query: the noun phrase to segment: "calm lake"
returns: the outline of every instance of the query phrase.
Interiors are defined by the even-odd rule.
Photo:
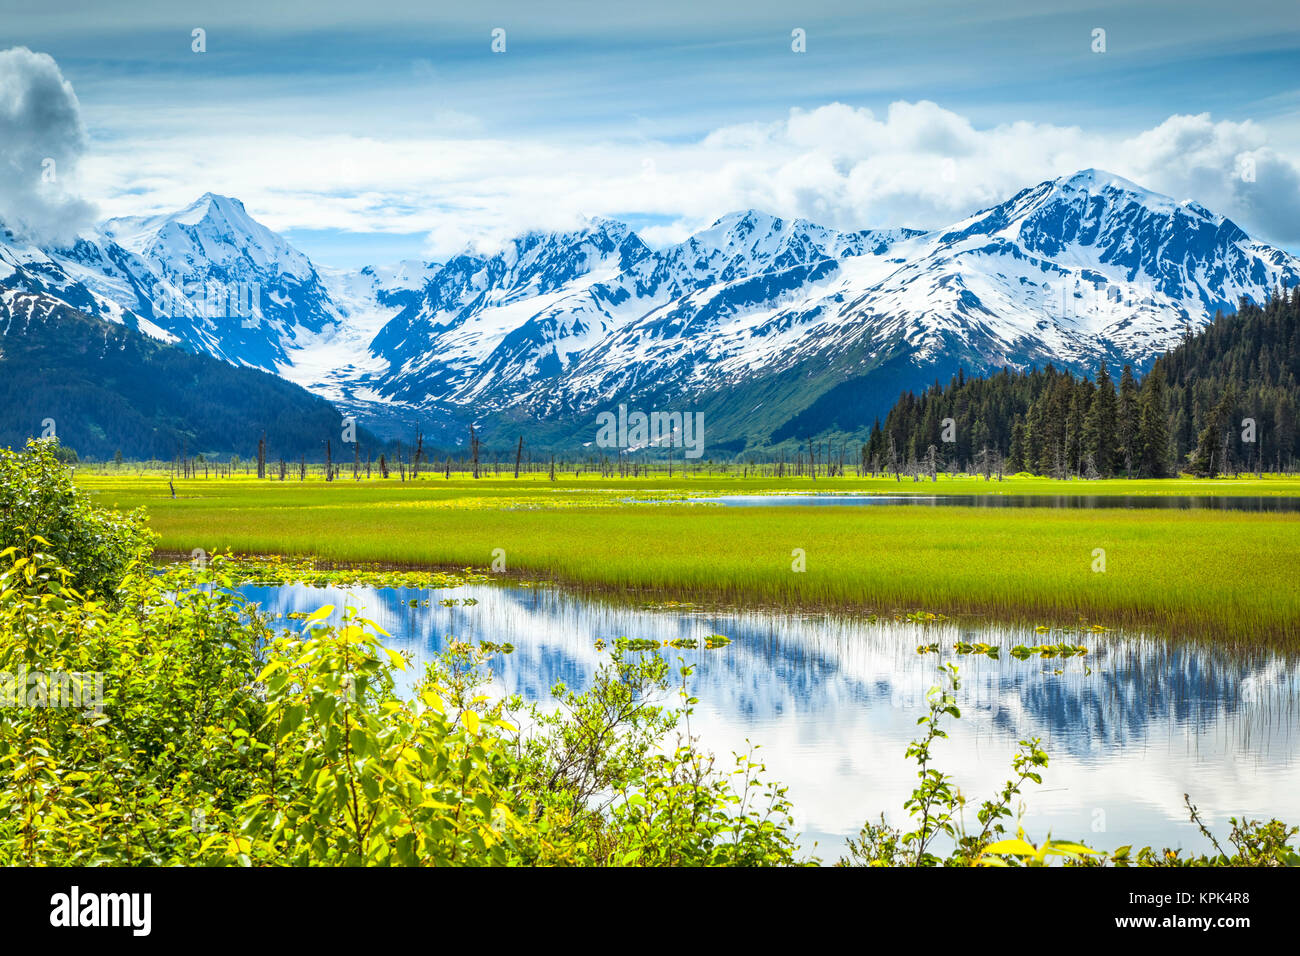
[[[1027,786],[1025,825],[1031,837],[1080,838],[1099,848],[1128,844],[1208,848],[1183,811],[1183,793],[1188,793],[1222,838],[1230,814],[1300,821],[1300,664],[1267,652],[1228,652],[1135,635],[1037,634],[1031,629],[869,622],[821,614],[663,609],[618,605],[560,589],[485,585],[443,590],[295,587],[240,587],[240,592],[269,612],[311,611],[325,604],[360,607],[393,636],[390,645],[425,660],[451,637],[514,643],[515,652],[497,659],[494,690],[544,702],[557,679],[582,690],[608,653],[595,650],[596,639],[729,636],[733,644],[711,651],[662,650],[696,665],[692,688],[699,700],[691,727],[707,748],[722,756],[756,743],[772,777],[788,784],[803,845],[831,863],[867,817],[904,822],[903,801],[915,783],[915,766],[903,758],[941,661],[957,660],[964,678],[958,699],[964,718],[946,725],[951,737],[936,744],[936,766],[952,775],[975,807],[1008,777],[1017,740],[1037,735],[1052,758],[1042,787]],[[1087,645],[1090,655],[1069,658],[1016,660],[1005,653],[1013,645],[1061,642]],[[1001,660],[954,654],[957,639],[1002,645]],[[476,607],[442,607],[440,599],[476,597]],[[942,646],[942,655],[916,653],[920,643]],[[411,599],[430,600],[431,607],[409,607]]]
[[[891,505],[954,506],[985,508],[1121,508],[1198,509],[1270,512],[1300,512],[1300,497],[1272,496],[1106,495],[1040,495],[996,494],[933,496],[920,494],[878,495],[855,495],[827,493],[806,495],[743,495],[690,498],[689,503],[715,504],[732,507],[810,506],[887,506]]]

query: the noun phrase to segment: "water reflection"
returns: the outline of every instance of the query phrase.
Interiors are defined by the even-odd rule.
[[[915,766],[902,759],[941,658],[915,651],[922,641],[950,649],[958,639],[1003,645],[1042,643],[1032,630],[867,622],[829,615],[648,609],[620,606],[558,589],[481,586],[431,592],[394,589],[249,586],[240,590],[268,611],[313,610],[323,604],[363,607],[418,663],[440,649],[448,638],[512,642],[517,650],[498,661],[493,690],[545,701],[557,679],[582,690],[605,656],[594,642],[623,636],[661,641],[719,633],[733,639],[731,646],[713,651],[661,651],[696,665],[692,688],[700,700],[691,727],[720,755],[756,743],[772,775],[789,785],[804,843],[832,860],[868,815],[903,822],[902,801],[915,783]],[[1298,664],[1270,653],[1231,652],[1137,636],[1076,637],[1093,652],[1070,660],[958,657],[963,677],[959,700],[964,717],[937,748],[937,766],[952,775],[976,806],[1005,780],[1019,739],[1040,736],[1052,759],[1043,787],[1027,790],[1026,826],[1033,835],[1081,838],[1101,847],[1136,843],[1206,848],[1182,810],[1182,794],[1190,793],[1209,821],[1222,826],[1229,815],[1274,816],[1300,822],[1300,738],[1295,701],[1300,679]],[[477,606],[442,607],[442,597],[477,598]],[[408,606],[431,597],[430,607]]]

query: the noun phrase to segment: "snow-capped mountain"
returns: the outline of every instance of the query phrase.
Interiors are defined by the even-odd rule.
[[[123,250],[99,247],[89,238],[78,238],[76,253],[70,255],[68,250],[43,249],[15,235],[0,224],[0,292],[45,296],[92,316],[136,329],[162,341],[177,342],[176,338],[149,320],[129,306],[136,300],[134,270],[148,271],[143,262],[131,262],[132,257]]]
[[[578,436],[598,411],[618,402],[709,410],[713,439],[734,448],[834,429],[851,430],[892,403],[901,388],[922,386],[963,366],[970,373],[1049,362],[1091,372],[1100,359],[1144,367],[1179,339],[1245,298],[1261,303],[1272,289],[1300,282],[1300,259],[1259,241],[1194,201],[1175,201],[1108,173],[1091,169],[1040,183],[946,228],[843,231],[750,210],[729,214],[679,244],[652,250],[626,224],[596,218],[567,233],[527,233],[490,255],[467,252],[440,264],[416,260],[354,272],[320,269],[249,215],[239,201],[209,194],[172,216],[113,220],[63,251],[0,244],[0,285],[48,292],[86,310],[231,361],[274,370],[367,420],[437,418],[457,433],[463,421],[532,420]],[[231,295],[205,311],[168,309],[169,302],[194,303],[189,281],[257,291],[233,308]]]
[[[132,307],[152,313],[154,321],[192,349],[214,355],[233,363],[275,371],[289,364],[286,352],[301,338],[319,335],[344,319],[311,261],[279,236],[249,216],[240,200],[207,193],[179,212],[157,216],[114,219],[101,226],[104,238],[147,263],[153,282]]]
[[[917,230],[838,232],[807,222],[785,220],[751,210],[730,214],[681,243],[654,253],[623,225],[602,221],[579,233],[549,236],[530,235],[490,261],[465,257],[450,261],[419,303],[400,314],[372,341],[372,350],[389,363],[375,384],[382,393],[411,402],[429,398],[456,403],[522,404],[543,415],[562,413],[645,383],[661,388],[680,378],[671,367],[692,349],[706,362],[719,343],[711,340],[720,295],[729,300],[727,308],[765,307],[824,277],[841,258],[884,255],[893,244],[920,234]],[[599,377],[577,386],[580,368],[596,368]],[[516,260],[526,267],[520,275],[509,265]]]
[[[1236,224],[1193,201],[1175,202],[1114,175],[1090,168],[1067,178],[1041,183],[942,232],[937,257],[926,260],[927,268],[968,276],[978,274],[1028,283],[1038,279],[1037,305],[1071,332],[1112,343],[1122,355],[1142,363],[1167,347],[1190,326],[1198,328],[1218,311],[1233,312],[1242,296],[1258,301],[1281,283],[1294,284],[1298,259],[1250,238]],[[1011,293],[1001,312],[1025,297]],[[1010,266],[1023,261],[1029,269]]]
[[[1100,359],[1144,365],[1219,310],[1232,311],[1241,295],[1261,302],[1270,289],[1300,280],[1300,260],[1248,237],[1238,226],[1192,202],[1174,202],[1111,174],[1087,170],[1037,185],[946,229],[845,233],[751,211],[729,215],[677,246],[638,253],[612,277],[561,255],[566,283],[521,297],[512,282],[497,282],[491,270],[456,264],[458,297],[446,296],[447,274],[434,280],[420,306],[407,309],[375,338],[371,349],[388,362],[375,387],[383,394],[411,402],[431,400],[488,409],[524,408],[540,419],[582,415],[616,401],[707,403],[710,395],[725,394],[734,406],[748,409],[746,392],[793,414],[835,386],[892,369],[876,406],[892,403],[899,386],[925,383],[962,365],[969,371],[1052,361],[1090,371]],[[468,327],[492,329],[492,335],[469,336]],[[558,254],[565,249],[560,237],[550,237]]]
[[[644,243],[622,224],[598,219],[576,231],[559,234],[530,233],[515,240],[491,257],[466,254],[455,256],[428,282],[419,297],[383,327],[370,344],[371,351],[387,364],[371,382],[380,394],[417,404],[428,399],[471,400],[496,378],[484,365],[484,359],[518,351],[514,340],[533,337],[534,320],[552,304],[580,295],[593,285],[617,278],[652,253]],[[578,350],[589,348],[612,330],[608,323],[589,325],[575,313],[560,334],[548,338],[552,351],[560,347]],[[552,369],[526,370],[524,375],[548,374]]]

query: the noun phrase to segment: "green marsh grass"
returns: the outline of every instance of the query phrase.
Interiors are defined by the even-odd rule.
[[[966,478],[919,483],[847,478],[827,480],[696,478],[546,480],[546,475],[480,480],[434,476],[413,481],[260,481],[242,478],[177,480],[174,501],[165,478],[82,474],[80,481],[105,506],[146,508],[163,550],[309,555],[332,561],[486,569],[496,549],[505,550],[508,572],[636,596],[751,604],[889,611],[917,608],[1031,624],[1095,624],[1143,628],[1170,635],[1294,648],[1300,641],[1300,514],[1164,509],[981,509],[965,507],[723,507],[685,503],[629,503],[625,499],[736,491],[905,491],[954,494],[960,488],[1015,494],[1300,494],[1300,483],[1292,480],[1055,482],[1045,479],[1015,479],[1000,483]],[[794,548],[805,551],[806,572],[792,571]],[[1093,571],[1097,548],[1105,550],[1105,573]]]

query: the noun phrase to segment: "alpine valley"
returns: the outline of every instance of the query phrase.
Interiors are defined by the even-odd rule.
[[[510,442],[523,432],[532,447],[575,448],[593,442],[597,414],[617,407],[703,412],[710,459],[825,436],[860,434],[906,390],[952,376],[1052,364],[1092,375],[1100,361],[1142,370],[1191,331],[1300,280],[1300,259],[1257,240],[1193,200],[1175,201],[1105,172],[1092,169],[1037,184],[946,228],[840,231],[751,210],[729,214],[677,245],[652,249],[624,223],[594,218],[572,233],[527,233],[490,256],[467,252],[438,264],[417,260],[347,272],[320,267],[250,216],[238,200],[207,194],[175,214],[111,220],[65,247],[36,246],[0,229],[0,367],[11,380],[32,351],[11,342],[33,326],[13,316],[78,312],[77,335],[92,336],[96,321],[123,326],[126,334],[276,376],[331,403],[381,437],[406,437],[417,424],[434,443],[458,446],[472,423],[487,441]]]

